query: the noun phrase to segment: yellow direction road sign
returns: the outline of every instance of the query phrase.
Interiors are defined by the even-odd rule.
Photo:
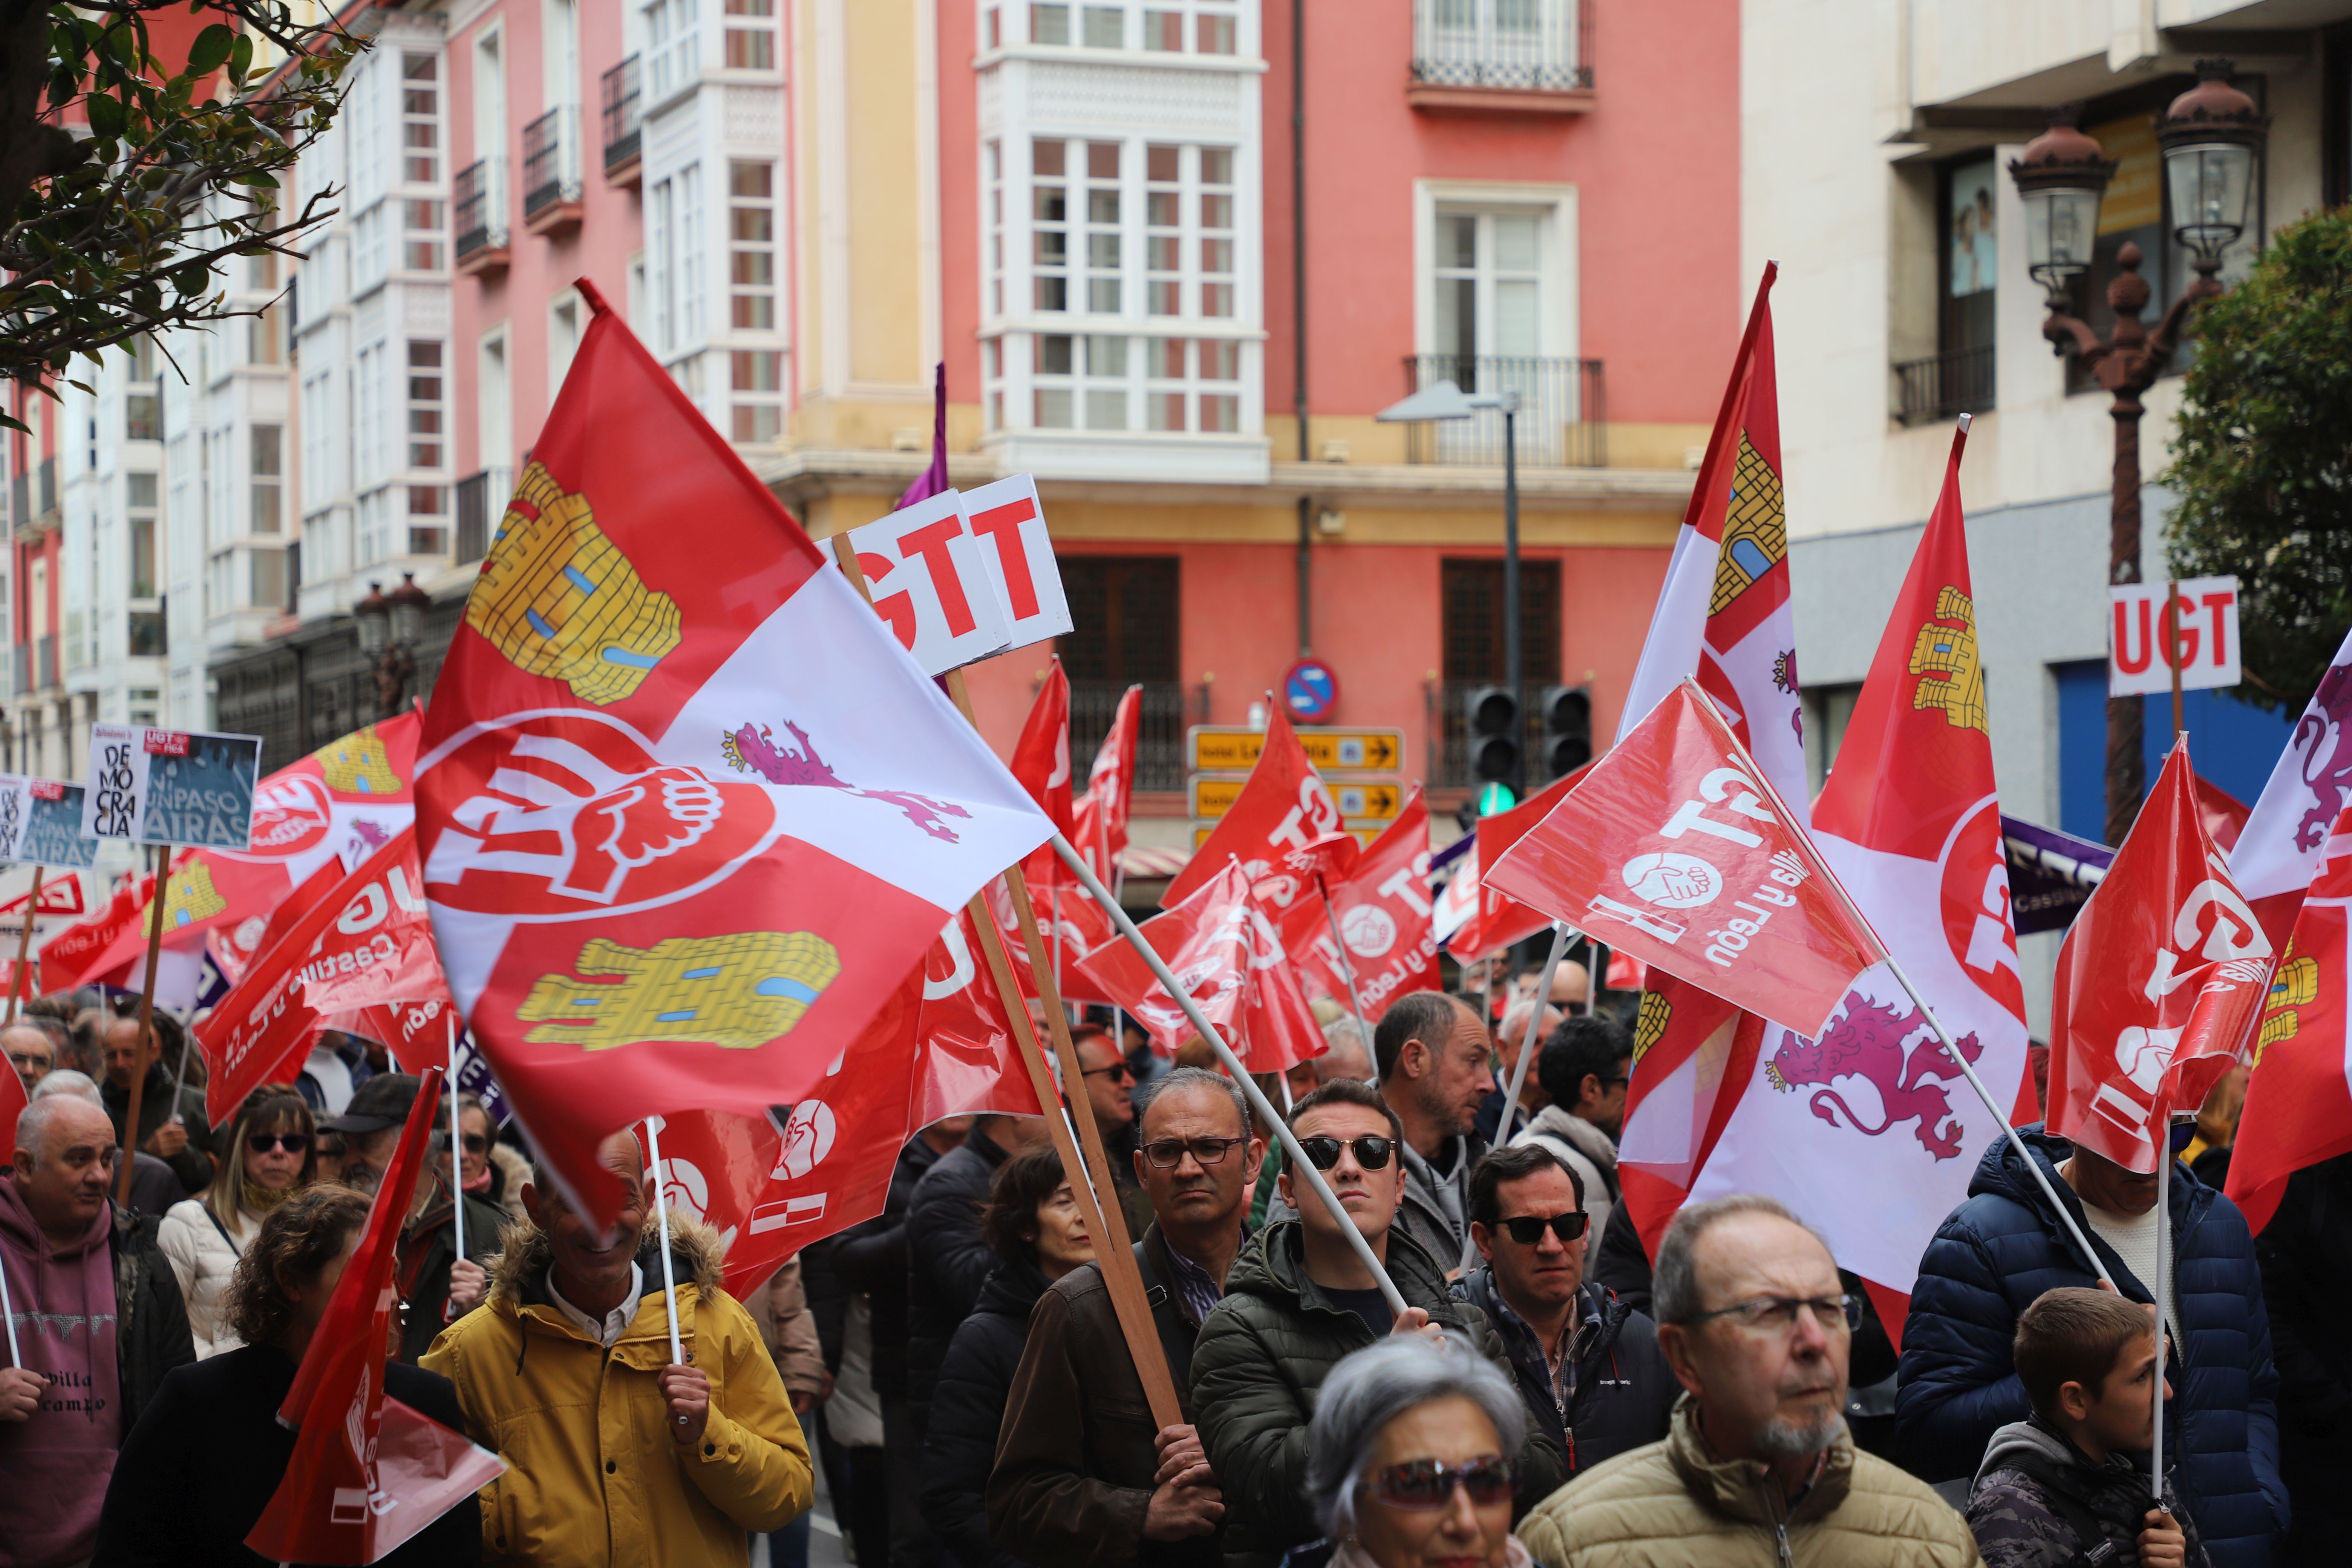
[[[1391,772],[1401,769],[1403,752],[1403,731],[1396,729],[1344,729],[1301,726],[1296,731],[1311,763],[1320,771]],[[1193,726],[1188,732],[1188,765],[1191,770],[1245,772],[1254,767],[1263,748],[1264,734],[1241,726]]]
[[[1356,837],[1361,845],[1368,847],[1381,836],[1389,825],[1382,823],[1363,824],[1349,822],[1343,825],[1345,830]],[[1196,852],[1204,845],[1214,829],[1214,824],[1197,822],[1193,826],[1192,847]]]
[[[1405,792],[1398,784],[1332,782],[1326,784],[1344,818],[1384,823],[1395,819],[1401,812]],[[1219,819],[1232,809],[1245,785],[1247,779],[1195,775],[1189,782],[1190,815],[1197,820]]]

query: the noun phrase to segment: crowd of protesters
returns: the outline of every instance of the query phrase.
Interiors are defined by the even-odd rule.
[[[1132,1026],[1076,1029],[1082,1095],[1118,1167],[1114,1191],[1181,1419],[1156,1418],[1082,1201],[1041,1117],[950,1117],[908,1140],[879,1216],[805,1248],[744,1302],[727,1294],[718,1237],[676,1215],[668,1258],[686,1359],[673,1361],[649,1185],[603,1231],[574,1212],[481,1100],[464,1096],[399,1228],[388,1394],[499,1455],[506,1473],[387,1558],[400,1563],[746,1564],[759,1538],[773,1568],[805,1565],[817,1469],[845,1551],[862,1568],[1044,1568],[1126,1563],[1248,1568],[1762,1563],[2242,1568],[2345,1561],[2352,1357],[2336,1326],[2352,1271],[2352,1155],[2299,1173],[2259,1243],[2221,1190],[2234,1116],[2208,1116],[2156,1212],[2156,1184],[2033,1127],[1990,1149],[1925,1255],[1896,1349],[1876,1303],[1789,1205],[1753,1195],[1688,1204],[1645,1243],[1617,1173],[1634,1041],[1571,963],[1544,997],[1520,984],[1395,997],[1373,1028],[1324,1004],[1326,1054],[1263,1086],[1404,1305],[1402,1310],[1201,1042],[1162,1060]],[[421,1089],[369,1040],[329,1036],[294,1082],[262,1086],[214,1132],[181,1026],[44,998],[0,1033],[30,1098],[0,1190],[0,1240],[16,1351],[0,1374],[0,1568],[262,1562],[243,1543],[282,1477],[295,1436],[274,1419]],[[2168,1476],[2151,1496],[2147,1439],[2161,1396]],[[2159,1226],[2174,1258],[2166,1301],[2148,1295]],[[634,1183],[644,1153],[621,1133],[601,1157]],[[123,1151],[133,1160],[129,1203],[114,1202]]]

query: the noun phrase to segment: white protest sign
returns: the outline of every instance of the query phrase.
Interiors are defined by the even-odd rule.
[[[17,774],[0,774],[0,861],[81,868],[92,867],[98,846],[95,838],[83,837],[84,786]]]
[[[850,531],[849,537],[876,609],[926,672],[935,676],[1004,650],[1010,639],[998,595],[992,589],[982,562],[982,550],[967,528],[957,491],[948,490]]]
[[[2110,588],[2110,697],[2169,692],[2176,664],[2183,690],[2234,687],[2242,679],[2242,652],[2239,627],[2238,580],[2231,576],[2115,585]],[[2178,595],[2177,613],[2168,609],[2168,587]]]
[[[1033,476],[1024,472],[961,494],[961,505],[973,536],[980,543],[992,590],[1005,611],[1013,649],[1072,632],[1073,623]]]
[[[147,845],[180,845],[243,850],[248,847],[261,742],[257,736],[97,724],[90,731],[91,775],[84,799],[82,833],[89,837],[122,839]]]

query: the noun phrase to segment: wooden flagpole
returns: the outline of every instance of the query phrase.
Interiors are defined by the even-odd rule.
[[[152,891],[148,939],[139,1015],[139,1048],[142,1062],[131,1085],[118,1176],[116,1204],[125,1209],[129,1206],[146,1071],[143,1058],[151,1040],[153,997],[162,938],[168,879],[167,872],[168,847],[154,847],[154,879]]]
[[[37,863],[20,938],[19,950],[12,980],[6,1018],[7,1024],[15,1024],[25,985],[34,920],[38,909],[45,867]]]
[[[968,907],[986,962],[1075,1196],[1096,1243],[1096,1258],[1157,1426],[1183,1425],[1181,1406],[1135,1261],[1109,1165],[1087,1097],[1058,991],[1018,864],[1004,873],[1069,1090],[1070,1121],[1056,1114],[1061,1099],[1013,973],[1003,939],[984,893],[975,895]],[[872,601],[846,532],[833,535],[835,557],[861,596]],[[949,672],[942,684],[969,723],[973,712],[961,670]],[[1085,1142],[1084,1152],[1070,1137],[1073,1120]]]

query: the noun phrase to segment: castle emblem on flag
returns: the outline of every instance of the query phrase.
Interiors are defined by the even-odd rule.
[[[215,888],[209,866],[199,858],[168,879],[164,900],[165,923],[176,929],[218,915],[227,908],[227,901]]]
[[[541,464],[527,467],[502,521],[467,607],[467,623],[526,673],[563,680],[580,700],[601,707],[626,699],[681,639],[681,617],[673,598],[646,587],[627,559],[597,525],[584,495],[564,492]]]
[[[1637,1067],[1644,1055],[1664,1037],[1674,1009],[1664,995],[1655,991],[1648,991],[1642,995],[1635,1025],[1633,1066]]]
[[[1916,1120],[1916,1136],[1937,1162],[1959,1154],[1961,1122],[1952,1115],[1948,1090],[1927,1079],[1952,1080],[1962,1075],[1931,1031],[1906,1052],[1905,1039],[1922,1021],[1899,1015],[1895,1008],[1850,993],[1845,1011],[1813,1042],[1784,1030],[1780,1046],[1765,1069],[1766,1079],[1776,1091],[1791,1092],[1800,1085],[1832,1086],[1839,1078],[1858,1077],[1867,1079],[1877,1093],[1884,1118],[1876,1126],[1866,1124],[1834,1087],[1822,1087],[1810,1098],[1812,1115],[1837,1127],[1841,1114],[1846,1125],[1868,1136],[1882,1135],[1901,1122]],[[1961,1051],[1972,1064],[1983,1048],[1972,1032],[1957,1041]]]
[[[640,1042],[703,1043],[731,1048],[756,1048],[791,1031],[841,970],[835,946],[810,932],[742,932],[712,938],[673,938],[640,951],[599,937],[585,943],[573,964],[580,975],[543,974],[516,1011],[517,1018],[538,1025],[525,1037],[534,1043],[573,1044],[592,1052]]]
[[[1787,547],[1783,491],[1780,478],[1743,433],[1723,533],[1709,614],[1719,615],[1737,598],[1785,558]]]
[[[2312,956],[2296,954],[2291,942],[2281,964],[2271,982],[2250,1066],[2259,1066],[2263,1052],[2272,1044],[2294,1038],[2300,1031],[2300,1007],[2317,999],[2320,970]]]
[[[392,765],[388,750],[377,733],[376,727],[371,723],[320,748],[311,755],[320,764],[328,786],[341,794],[396,795],[403,784]]]
[[[959,842],[957,832],[946,824],[947,817],[968,818],[970,814],[963,806],[908,792],[867,789],[842,781],[818,753],[809,735],[788,719],[784,726],[799,745],[799,751],[776,745],[770,726],[747,723],[722,735],[719,750],[726,763],[735,771],[754,773],[773,785],[821,787],[837,790],[856,797],[877,800],[898,806],[908,821],[930,837],[950,843]]]
[[[1988,731],[1984,679],[1978,651],[1971,597],[1951,586],[1940,589],[1933,619],[1919,629],[1908,664],[1909,672],[1922,678],[1914,691],[1913,706],[1916,710],[1940,710],[1952,727]]]

